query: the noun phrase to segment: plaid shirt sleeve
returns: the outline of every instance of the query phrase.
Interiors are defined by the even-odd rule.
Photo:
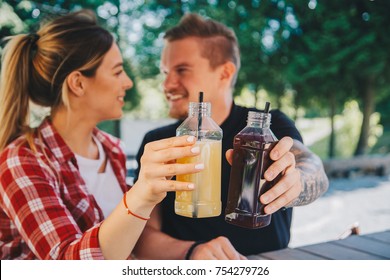
[[[0,205],[2,209],[9,218],[13,228],[20,234],[22,241],[13,245],[22,247],[21,242],[39,259],[104,259],[98,241],[99,222],[86,231],[82,232],[61,197],[60,183],[54,170],[41,158],[37,156],[30,150],[24,146],[17,147],[13,146],[6,149],[0,157]],[[87,201],[81,201],[80,209],[90,207]],[[3,257],[5,248],[1,248]],[[1,225],[2,232],[5,225]],[[5,246],[3,241],[1,247]]]

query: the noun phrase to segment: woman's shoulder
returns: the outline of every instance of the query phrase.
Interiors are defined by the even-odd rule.
[[[33,136],[29,138],[25,136],[21,136],[10,143],[0,154],[0,164],[1,168],[16,168],[20,167],[23,168],[29,166],[46,166],[48,162],[53,160],[53,158],[47,158],[51,154],[48,149],[45,145],[43,141],[40,141]]]
[[[52,177],[54,173],[51,171],[48,163],[49,159],[45,158],[43,153],[41,152],[43,147],[35,146],[33,149],[25,137],[19,137],[19,138],[10,143],[0,154],[0,169],[1,185],[9,185],[14,180],[21,180],[21,178],[25,178],[31,176],[36,176],[34,177],[42,176],[46,178]]]
[[[16,139],[6,146],[2,152],[1,150],[0,157],[1,161],[5,160],[6,158],[9,162],[9,160],[14,158],[18,158],[22,157],[24,159],[36,156],[33,150],[30,146],[25,136],[20,136],[20,137]]]

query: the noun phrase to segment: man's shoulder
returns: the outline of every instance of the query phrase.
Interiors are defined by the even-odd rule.
[[[254,107],[247,107],[243,106],[235,105],[235,113],[238,114],[246,114],[250,111],[263,112],[261,111],[264,111]],[[271,114],[272,118],[275,118],[286,117],[288,116],[279,109],[271,109],[269,113]]]

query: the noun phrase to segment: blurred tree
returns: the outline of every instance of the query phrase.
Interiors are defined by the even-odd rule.
[[[288,58],[287,66],[284,70],[286,80],[290,83],[295,92],[295,105],[307,108],[317,108],[318,112],[325,108],[329,108],[328,115],[331,121],[331,132],[328,151],[328,156],[332,158],[335,154],[336,137],[334,119],[336,114],[342,110],[342,105],[351,95],[349,94],[345,95],[345,86],[340,84],[341,65],[329,54],[337,54],[340,47],[338,41],[334,39],[334,34],[342,30],[345,26],[342,21],[344,19],[338,15],[333,15],[332,17],[340,20],[334,24],[323,25],[325,14],[329,11],[321,6],[313,9],[303,5],[296,4],[294,7],[294,13],[299,23],[297,27],[291,31],[291,36],[290,40],[286,41],[281,50]]]
[[[359,102],[363,112],[363,118],[359,140],[355,151],[355,155],[366,153],[368,148],[368,139],[370,131],[370,117],[375,110],[376,92],[383,92],[383,87],[390,82],[389,67],[390,59],[388,49],[390,41],[390,31],[388,27],[390,22],[387,12],[390,7],[390,3],[385,1],[342,1],[332,0],[319,2],[312,0],[306,2],[308,6],[302,5],[302,1],[293,0],[285,2],[295,8],[294,12],[299,23],[299,27],[291,40],[286,43],[290,57],[287,78],[295,88],[299,88],[298,94],[301,100],[309,101],[315,99],[321,101],[328,100],[331,118],[340,109],[336,107],[351,98],[356,98]],[[334,155],[331,147],[330,156]]]
[[[344,103],[350,99],[357,99],[364,114],[361,132],[355,154],[366,153],[370,116],[375,110],[376,102],[383,116],[383,121],[390,117],[387,103],[390,98],[390,91],[387,86],[390,78],[388,45],[390,45],[390,19],[387,15],[390,5],[390,1],[366,0],[347,1],[330,0],[326,1],[310,0],[271,0],[267,1],[255,0],[122,0],[100,1],[94,0],[74,1],[68,0],[54,1],[7,1],[0,2],[0,36],[33,31],[44,17],[63,13],[83,7],[95,10],[104,25],[116,35],[124,56],[125,68],[135,82],[139,79],[154,78],[159,74],[159,58],[163,43],[162,38],[165,30],[176,24],[186,12],[195,12],[222,22],[234,29],[240,44],[242,65],[238,78],[235,95],[239,95],[244,87],[254,94],[254,106],[259,103],[256,99],[260,90],[265,88],[275,102],[272,107],[279,107],[280,101],[286,92],[293,92],[296,109],[303,107],[317,115],[328,114],[332,121],[332,132],[329,151],[329,156],[334,156],[335,134],[333,117],[341,111]],[[139,103],[140,97],[135,88],[126,95],[126,109],[131,110]],[[119,135],[118,124],[112,133]]]
[[[5,0],[0,3],[0,13],[1,17],[0,24],[0,39],[10,35],[22,33],[34,32],[38,29],[41,22],[56,16],[60,15],[83,8],[91,9],[96,12],[99,22],[105,27],[112,32],[122,49],[124,47],[120,36],[121,32],[120,27],[120,0],[115,0],[102,2],[97,0],[66,0],[58,1],[54,0],[50,1],[19,1]],[[139,104],[140,98],[135,86],[132,89],[128,90],[125,99],[125,109],[130,110]],[[102,124],[102,128],[120,138],[120,125],[119,121],[113,121],[112,125],[106,123]],[[131,63],[128,57],[124,57],[124,68],[135,83],[132,73],[133,72]]]

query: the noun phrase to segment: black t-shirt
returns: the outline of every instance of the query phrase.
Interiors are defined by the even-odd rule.
[[[222,170],[221,174],[222,184],[221,196],[222,206],[222,213],[218,217],[194,219],[177,215],[174,211],[175,192],[168,193],[167,197],[161,202],[162,218],[162,231],[167,234],[175,238],[182,240],[208,241],[219,236],[224,236],[228,238],[237,251],[244,255],[257,254],[263,252],[284,248],[288,245],[290,238],[290,230],[292,215],[292,209],[280,210],[273,214],[270,225],[266,227],[258,229],[249,229],[243,228],[229,224],[224,220],[224,211],[226,206],[228,191],[231,165],[226,161],[225,152],[229,149],[233,148],[233,137],[246,126],[248,111],[258,111],[253,108],[247,108],[233,105],[231,113],[221,126],[223,131],[222,150]],[[285,114],[278,110],[271,110],[271,129],[278,139],[289,136],[302,142],[301,136],[292,121]],[[147,133],[144,138],[137,156],[138,165],[143,152],[145,144],[149,142],[165,138],[171,137],[176,135],[176,130],[182,121],[179,121],[173,124],[153,130]],[[136,170],[135,181],[137,180],[139,172],[139,168]]]

